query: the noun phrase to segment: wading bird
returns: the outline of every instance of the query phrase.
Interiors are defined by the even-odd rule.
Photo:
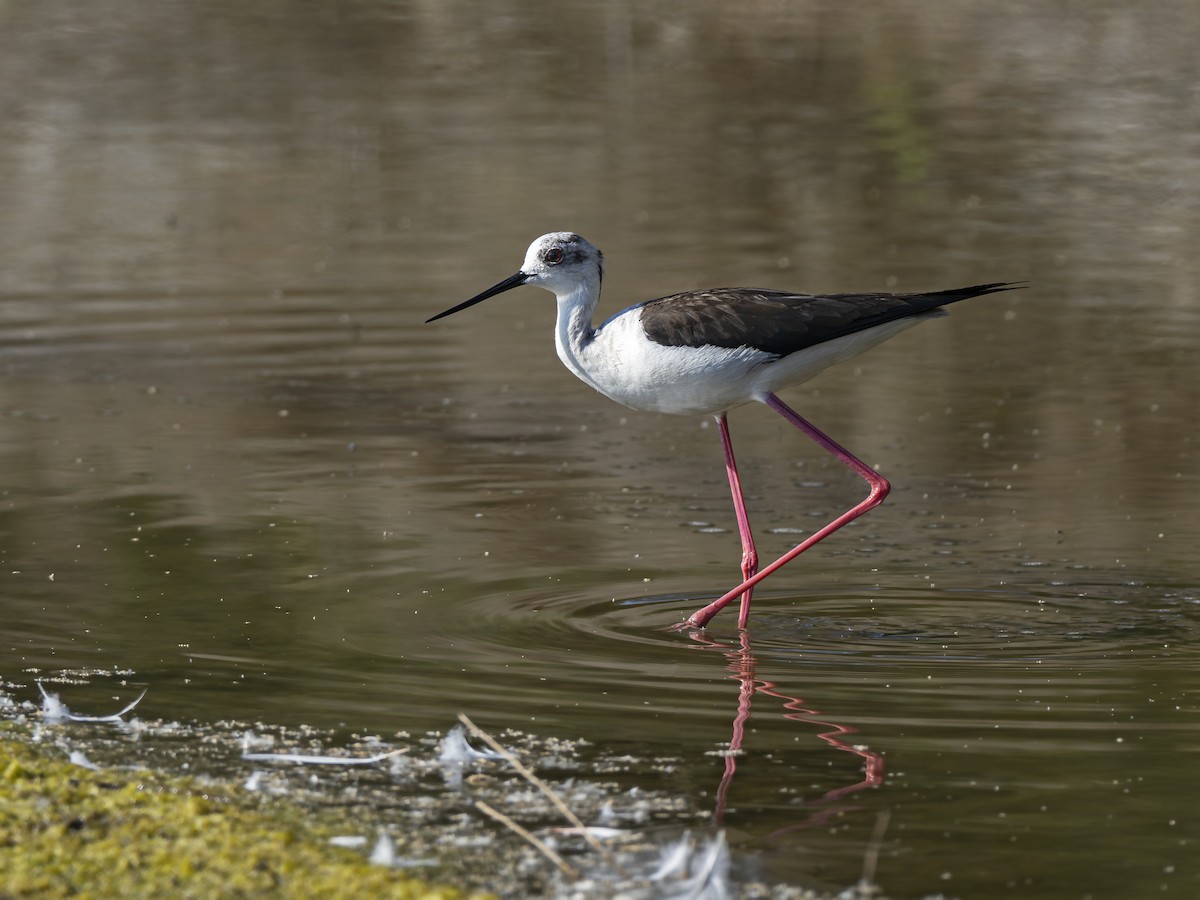
[[[536,285],[557,296],[556,346],[559,358],[569,370],[600,393],[632,409],[675,414],[712,414],[718,424],[742,547],[742,583],[687,618],[687,624],[702,628],[724,607],[740,596],[739,628],[747,627],[753,586],[825,537],[879,504],[890,490],[888,481],[778,399],[777,390],[807,381],[830,365],[848,359],[925,320],[947,314],[942,307],[960,300],[1019,287],[1008,283],[994,283],[927,293],[855,293],[816,295],[743,288],[722,288],[678,293],[630,306],[595,328],[592,323],[601,293],[604,265],[602,253],[577,233],[559,232],[542,235],[531,244],[518,273],[426,321],[430,323],[521,285]],[[728,430],[727,411],[750,401],[764,402],[868,482],[868,496],[760,571]]]

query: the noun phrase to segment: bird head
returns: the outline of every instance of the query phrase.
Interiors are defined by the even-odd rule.
[[[571,232],[553,232],[539,237],[529,247],[520,271],[470,299],[426,320],[428,323],[460,311],[498,294],[526,284],[541,287],[561,297],[568,296],[595,283],[597,293],[603,277],[603,255],[597,248],[581,236]]]

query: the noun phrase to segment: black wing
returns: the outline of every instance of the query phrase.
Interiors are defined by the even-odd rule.
[[[750,347],[781,356],[893,320],[927,313],[963,299],[1021,287],[1011,283],[994,283],[928,293],[889,293],[810,295],[758,289],[724,288],[682,293],[651,300],[642,305],[641,321],[649,340],[669,346],[740,348]]]

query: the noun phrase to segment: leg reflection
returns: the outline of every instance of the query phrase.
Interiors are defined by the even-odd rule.
[[[737,711],[734,716],[728,754],[725,759],[725,769],[718,788],[713,820],[719,825],[723,820],[737,767],[737,759],[742,751],[746,724],[750,717],[752,700],[757,693],[782,701],[785,718],[825,728],[817,736],[835,750],[859,757],[862,761],[862,778],[856,782],[828,790],[808,806],[817,808],[804,821],[775,832],[769,837],[820,824],[836,813],[846,811],[846,807],[837,805],[837,801],[864,789],[881,785],[884,780],[884,765],[880,754],[849,741],[856,730],[850,726],[818,718],[819,712],[805,706],[803,699],[782,693],[774,682],[757,679],[749,632],[742,630],[738,634],[739,646],[735,648],[713,641],[703,632],[690,632],[689,637],[704,648],[721,652],[726,656],[731,677],[739,682]]]

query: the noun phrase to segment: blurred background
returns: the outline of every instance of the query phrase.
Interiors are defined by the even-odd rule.
[[[666,783],[701,811],[712,808],[741,688],[754,687],[753,711],[725,819],[735,851],[769,878],[823,886],[854,882],[878,812],[891,811],[877,878],[892,895],[1111,897],[1196,893],[1200,563],[1196,425],[1200,404],[1200,9],[1195,2],[576,2],[124,2],[1,5],[0,17],[0,677],[29,689],[35,676],[80,681],[66,701],[99,707],[149,685],[144,716],[304,723],[381,733],[447,728],[463,710],[485,726],[582,737],[612,752],[678,759]],[[515,272],[531,239],[550,230],[578,230],[607,253],[602,317],[643,299],[695,287],[732,285],[816,291],[940,289],[989,281],[1028,281],[1031,289],[976,300],[784,395],[798,410],[893,480],[889,502],[773,577],[759,590],[747,643],[727,613],[702,637],[666,629],[737,582],[740,553],[715,428],[703,420],[630,413],[577,382],[554,358],[550,295],[519,290],[431,326],[423,320]],[[766,408],[730,416],[762,557],[772,558],[858,500],[862,484]],[[884,782],[862,791],[865,759],[884,766]]]

